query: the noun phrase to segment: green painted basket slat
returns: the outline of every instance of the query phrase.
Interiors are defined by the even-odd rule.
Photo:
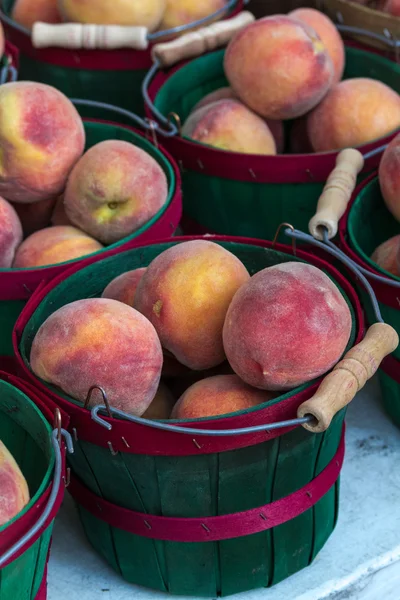
[[[378,375],[382,397],[382,403],[387,413],[395,424],[400,427],[400,384],[381,369],[378,369]]]
[[[19,390],[4,381],[0,381],[0,438],[12,454],[19,465],[28,483],[31,499],[27,506],[11,523],[0,527],[0,533],[35,504],[43,493],[50,483],[54,467],[54,457],[50,440],[51,430],[49,425],[34,404]],[[37,541],[18,558],[0,570],[0,600],[34,600],[43,579],[48,554],[52,528],[52,523]]]
[[[130,243],[153,226],[164,214],[170,204],[175,191],[176,183],[174,171],[169,161],[152,143],[132,130],[109,123],[101,123],[88,121],[84,123],[86,136],[86,150],[104,140],[111,139],[130,142],[144,150],[156,160],[163,170],[167,178],[169,193],[165,204],[151,220],[131,235],[118,242],[107,247],[107,250],[119,248],[125,244]],[[21,289],[23,294],[24,279],[23,275],[24,269],[0,269],[0,356],[13,356],[12,339],[12,331],[15,323],[26,302],[25,300],[1,300],[1,286],[6,284],[2,283],[2,275],[11,272],[21,272]],[[36,270],[43,271],[43,279],[50,278],[45,271],[53,265]],[[76,263],[79,259],[63,264],[68,265]],[[93,256],[100,254],[103,250],[90,255]]]
[[[310,176],[310,183],[268,183],[246,182],[203,174],[198,171],[184,169],[182,173],[184,210],[185,215],[208,232],[266,239],[272,240],[279,225],[283,222],[289,222],[297,229],[307,231],[310,218],[315,214],[316,205],[326,179],[313,181]],[[208,93],[220,87],[228,85],[223,69],[224,50],[200,57],[191,61],[172,74],[157,92],[154,102],[158,110],[165,115],[175,111],[183,123],[196,103]],[[353,48],[346,48],[346,66],[344,78],[365,77],[379,79],[400,93],[400,66],[382,57]],[[288,135],[291,122],[286,122],[286,134]],[[313,155],[310,155],[310,170],[313,169]],[[360,181],[368,174],[364,172],[358,181]],[[173,155],[172,145],[170,150]]]
[[[217,454],[177,457],[140,455],[121,453],[113,456],[108,449],[78,439],[75,443],[75,453],[68,458],[72,470],[94,493],[125,508],[147,513],[184,517],[228,514],[262,505],[285,496],[312,480],[330,461],[338,448],[345,411],[341,410],[326,433],[314,435],[299,427],[283,436],[255,446]],[[89,541],[104,559],[129,582],[178,595],[192,595],[208,597],[225,596],[255,588],[270,586],[310,564],[331,533],[336,522],[338,506],[338,483],[312,508],[291,522],[271,530],[239,538],[217,542],[184,543],[157,541],[126,533],[99,520],[79,506],[78,511]],[[22,355],[27,364],[33,338],[38,328],[49,315],[65,304],[82,298],[99,296],[109,282],[124,271],[148,265],[154,257],[175,243],[171,242],[131,250],[89,266],[70,276],[50,292],[35,311],[25,328],[20,345]],[[218,242],[241,259],[252,274],[270,265],[297,259],[274,250],[230,242]],[[349,346],[353,345],[355,336],[354,313],[351,307],[353,320],[353,330]],[[273,402],[281,402],[294,392],[290,392]]]

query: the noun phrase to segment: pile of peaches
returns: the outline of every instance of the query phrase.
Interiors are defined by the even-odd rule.
[[[79,114],[69,99],[53,87],[38,83],[20,81],[0,86],[0,268],[33,268],[65,262],[91,254],[132,234],[150,220],[168,200],[168,185],[165,173],[153,157],[138,147],[125,141],[109,140],[98,143],[85,152],[85,129]]]
[[[183,135],[196,141],[227,151],[263,155],[273,155],[287,152],[296,154],[331,151],[360,146],[389,134],[400,127],[400,97],[398,93],[380,81],[364,77],[342,80],[345,64],[345,51],[343,42],[333,22],[320,11],[305,8],[296,10],[287,15],[276,15],[253,22],[234,36],[227,47],[224,58],[224,70],[229,86],[216,90],[204,98],[195,106],[184,124]],[[284,121],[289,121],[289,140],[284,140]]]

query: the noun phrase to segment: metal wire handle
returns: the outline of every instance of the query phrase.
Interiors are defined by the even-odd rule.
[[[72,454],[74,450],[71,436],[65,429],[53,429],[51,436],[51,440],[55,458],[55,464],[53,478],[53,483],[48,502],[41,516],[32,528],[13,546],[4,554],[0,558],[0,569],[33,538],[44,525],[52,511],[58,495],[62,479],[62,462],[61,449],[59,441],[60,432],[64,439],[68,453]]]

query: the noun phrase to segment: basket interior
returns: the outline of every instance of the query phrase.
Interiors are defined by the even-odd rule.
[[[86,144],[85,151],[97,144],[106,140],[117,140],[129,142],[145,151],[154,158],[163,170],[167,178],[168,186],[168,196],[166,202],[153,218],[136,231],[129,236],[107,247],[107,250],[119,247],[131,240],[139,236],[152,227],[158,220],[170,204],[175,192],[175,175],[172,166],[165,156],[151,143],[145,138],[130,129],[111,123],[106,123],[91,121],[85,121],[84,124],[86,136]],[[78,258],[61,264],[72,264],[82,259]],[[37,269],[45,269],[54,265],[46,265]],[[104,250],[100,250],[90,255],[91,256],[99,254]],[[17,269],[13,268],[12,271],[23,271],[26,269]],[[11,269],[2,269],[1,271],[8,271]]]
[[[370,258],[376,247],[391,237],[400,234],[400,223],[396,221],[387,208],[382,197],[378,177],[376,177],[365,186],[355,200],[351,208],[348,219],[348,235],[350,244],[354,250],[366,263],[387,276],[400,282],[400,278],[389,273],[380,267],[374,262]]]
[[[51,431],[50,426],[33,403],[24,393],[8,383],[0,380],[0,439],[11,453],[18,464],[28,484],[31,500],[24,510],[11,521],[0,528],[0,533],[17,519],[28,511],[33,506],[48,487],[54,467],[54,456],[51,443]]]
[[[154,102],[157,109],[164,115],[174,112],[179,115],[183,124],[197,102],[209,93],[221,87],[229,85],[224,73],[223,64],[224,49],[201,57],[187,63],[170,76],[158,91]],[[397,64],[379,56],[354,48],[346,48],[346,66],[343,78],[365,77],[380,80],[400,94],[400,68]],[[290,121],[285,121],[286,134],[290,127]]]
[[[127,251],[122,254],[110,257],[82,269],[70,276],[49,292],[31,317],[24,330],[20,344],[20,352],[25,363],[29,368],[29,358],[33,340],[40,326],[52,313],[66,304],[84,298],[100,297],[103,290],[112,279],[126,271],[149,265],[154,258],[166,249],[178,242],[171,243],[159,244]],[[237,256],[245,265],[251,275],[263,269],[276,264],[297,260],[304,263],[291,255],[274,250],[248,244],[242,244],[235,242],[217,242],[222,246]],[[353,345],[357,327],[353,307],[343,290],[339,288],[349,306],[352,316],[352,330],[349,342],[348,348]],[[274,404],[310,386],[308,383],[266,403],[262,407]],[[52,391],[62,397],[76,404],[81,403],[64,394],[57,388],[43,382]],[[244,414],[259,410],[260,406],[235,413],[233,414]],[[217,419],[222,417],[213,417],[212,420]]]

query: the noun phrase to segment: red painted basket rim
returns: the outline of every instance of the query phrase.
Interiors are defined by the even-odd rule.
[[[282,434],[293,428],[287,428],[273,431],[226,437],[202,436],[200,448],[193,443],[192,436],[152,429],[151,434],[147,426],[116,419],[105,418],[112,426],[112,431],[108,431],[92,421],[90,411],[69,402],[50,390],[34,376],[25,364],[19,351],[19,343],[23,331],[31,316],[45,296],[56,286],[83,267],[74,266],[41,288],[31,299],[23,310],[14,328],[13,339],[14,350],[19,369],[24,373],[24,377],[31,381],[43,396],[50,398],[67,412],[70,418],[70,430],[75,429],[79,438],[107,448],[111,442],[113,450],[131,453],[158,455],[188,455],[213,453],[253,445]],[[316,383],[305,390],[265,408],[247,414],[201,421],[185,425],[211,429],[222,429],[239,428],[295,418],[298,406],[313,394],[323,378],[322,376]],[[362,338],[364,322],[361,305],[355,290],[348,280],[331,265],[322,259],[307,252],[297,250],[297,256],[331,273],[347,295],[355,312],[357,331],[355,344]],[[251,244],[271,249],[273,243],[257,239],[222,236],[206,236],[215,241],[227,241]],[[157,241],[153,243],[178,242],[190,239],[199,239],[197,235]],[[292,255],[292,248],[281,244],[276,244],[275,249]]]

